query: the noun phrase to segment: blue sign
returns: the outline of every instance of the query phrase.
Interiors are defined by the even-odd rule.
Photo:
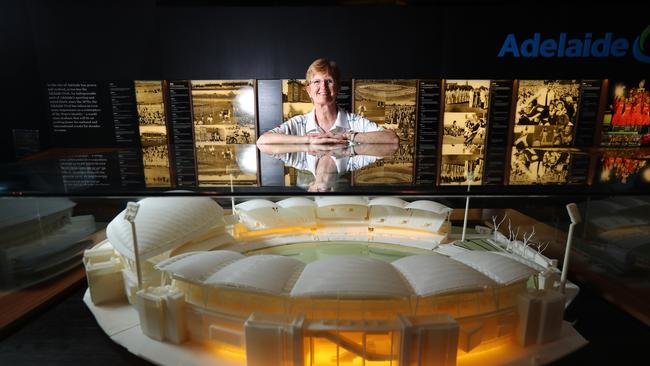
[[[592,33],[585,33],[584,37],[570,38],[566,32],[562,32],[555,38],[542,39],[540,33],[534,33],[532,38],[525,39],[519,43],[514,33],[508,34],[497,56],[501,58],[508,56],[516,58],[588,58],[625,57],[630,49],[630,41],[624,37],[615,37],[613,32],[607,32],[601,37],[594,38]],[[646,53],[645,43],[650,33],[650,25],[632,42],[632,54],[638,62],[650,63],[650,55]]]

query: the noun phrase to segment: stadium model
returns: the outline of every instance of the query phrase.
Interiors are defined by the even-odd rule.
[[[142,358],[164,365],[364,365],[433,365],[546,364],[583,346],[587,342],[563,319],[564,309],[578,291],[572,283],[560,286],[560,272],[553,261],[519,241],[509,240],[495,230],[463,241],[451,241],[450,208],[430,200],[407,202],[399,198],[329,197],[294,197],[276,202],[256,198],[236,205],[232,214],[227,216],[217,202],[207,197],[181,197],[145,198],[118,215],[107,227],[107,240],[86,251],[84,258],[89,288],[84,299],[102,327],[111,338]],[[480,250],[472,249],[469,240],[480,241]]]

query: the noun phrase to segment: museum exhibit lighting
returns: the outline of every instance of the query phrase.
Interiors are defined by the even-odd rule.
[[[294,197],[282,200],[252,199],[237,203],[232,214],[224,215],[224,210],[209,197],[171,197],[149,198],[131,204],[107,226],[107,240],[84,253],[89,289],[84,301],[110,337],[139,356],[163,365],[216,363],[223,366],[310,365],[455,365],[548,363],[584,345],[586,341],[562,318],[564,309],[577,292],[577,287],[567,281],[565,295],[554,286],[539,287],[532,279],[544,271],[559,272],[552,261],[539,253],[532,258],[507,239],[486,232],[484,240],[494,240],[493,247],[467,249],[451,235],[451,209],[435,201],[419,200],[409,202],[396,197],[327,196],[314,198]],[[135,213],[138,218],[138,234],[135,238]]]

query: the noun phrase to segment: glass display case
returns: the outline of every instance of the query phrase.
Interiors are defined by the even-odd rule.
[[[3,1],[0,13],[3,46],[12,57],[0,57],[6,88],[0,130],[0,365],[44,364],[331,365],[626,364],[644,359],[650,332],[650,96],[647,86],[648,39],[647,13],[631,11],[620,17],[606,5],[537,6],[534,13],[493,0],[479,7],[423,1],[335,1],[302,8],[297,2],[274,1],[271,7],[252,2],[177,1],[111,2]],[[295,132],[299,120],[305,131],[334,132],[341,146],[263,144],[268,131]],[[316,51],[331,60],[323,78],[305,69]],[[331,130],[318,111],[319,100],[338,113]],[[371,130],[393,144],[360,144]],[[308,26],[320,19],[327,27]]]
[[[334,150],[308,151],[294,145],[257,149],[252,145],[247,153],[234,152],[238,169],[226,169],[228,186],[153,187],[129,185],[112,166],[128,150],[78,151],[58,150],[12,165],[3,178],[2,275],[3,296],[24,300],[34,287],[56,287],[57,280],[76,271],[68,286],[86,278],[84,302],[107,337],[142,358],[159,364],[215,362],[226,365],[262,365],[272,356],[275,364],[308,365],[402,364],[439,357],[453,359],[455,364],[555,363],[589,342],[562,317],[584,287],[603,296],[646,325],[649,313],[641,300],[647,297],[650,195],[643,193],[645,167],[636,156],[610,158],[611,151],[587,151],[594,159],[592,185],[418,185],[412,163],[407,171],[392,163],[399,151],[389,146],[357,146]],[[76,161],[96,161],[101,168],[70,176],[66,167]],[[237,175],[252,165],[257,182],[237,184]],[[331,171],[309,170],[324,158],[335,162]]]

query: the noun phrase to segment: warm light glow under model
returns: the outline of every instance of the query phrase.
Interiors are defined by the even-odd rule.
[[[449,238],[451,209],[433,201],[407,202],[397,198],[327,197],[312,199],[296,197],[279,201],[251,200],[236,204],[234,216],[225,216],[216,202],[206,197],[174,198],[148,198],[139,202],[138,214],[130,224],[120,214],[107,226],[107,240],[84,254],[92,310],[106,303],[130,303],[137,312],[139,327],[146,338],[180,346],[200,344],[214,359],[227,365],[267,366],[376,365],[468,365],[529,363],[532,357],[543,363],[583,345],[584,340],[561,321],[567,296],[556,291],[560,275],[555,262],[537,253],[527,258],[524,245],[502,239],[497,233],[485,235],[486,246],[457,245]],[[152,354],[150,360],[171,364],[172,355]],[[131,231],[131,224],[137,226],[137,248]],[[543,273],[544,288],[532,280]],[[136,276],[135,268],[141,268],[142,276]]]

